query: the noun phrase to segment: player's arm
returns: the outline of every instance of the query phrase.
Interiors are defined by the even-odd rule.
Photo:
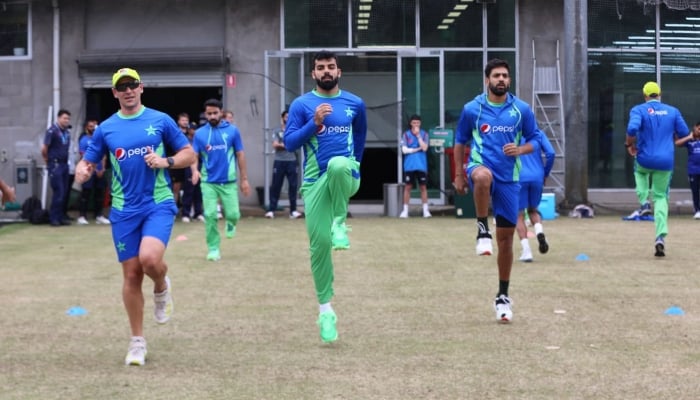
[[[236,152],[236,156],[238,168],[238,177],[239,185],[243,194],[246,198],[250,193],[250,186],[248,181],[247,172],[247,166],[245,154],[246,153],[242,150]]]
[[[284,144],[287,151],[294,152],[300,148],[314,135],[320,132],[323,128],[323,124],[317,125],[314,118],[307,117],[304,107],[299,100],[295,100],[290,107],[287,126],[284,136]]]
[[[454,156],[455,181],[453,184],[458,194],[465,194],[467,191],[467,182],[464,169],[464,155],[465,145],[473,139],[472,130],[474,128],[474,124],[467,111],[467,106],[465,106],[461,112],[456,131],[453,158]]]
[[[278,133],[275,133],[273,137],[272,147],[276,150],[285,150],[286,148],[282,139],[281,141]]]
[[[353,120],[353,134],[354,156],[357,162],[361,162],[365,146],[367,131],[367,125],[366,108],[364,102],[361,102],[358,107],[357,114]]]
[[[427,140],[424,140],[424,135],[427,139],[427,133],[426,135],[425,131],[420,131],[418,136],[419,144],[419,149],[422,151],[427,152],[429,147],[428,142]]]

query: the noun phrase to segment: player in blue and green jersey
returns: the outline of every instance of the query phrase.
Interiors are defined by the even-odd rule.
[[[520,155],[532,152],[534,147],[529,142],[537,138],[537,126],[533,112],[527,104],[508,92],[511,80],[509,64],[504,60],[492,59],[484,66],[486,91],[465,105],[459,119],[454,150],[455,162],[455,187],[458,193],[465,193],[468,181],[473,191],[478,227],[476,251],[478,255],[490,255],[492,251],[492,240],[487,220],[490,201],[496,220],[496,236],[499,250],[497,259],[499,280],[499,290],[494,303],[497,319],[507,324],[512,318],[511,302],[508,291],[513,258],[513,238],[518,215]],[[465,172],[463,168],[464,146],[471,144],[469,161]],[[527,143],[519,146],[522,137]]]
[[[112,76],[112,93],[119,102],[120,110],[98,126],[82,160],[77,165],[75,179],[82,184],[89,179],[96,167],[105,155],[109,156],[113,169],[111,185],[112,205],[110,216],[114,244],[118,258],[122,265],[124,281],[122,291],[123,300],[130,322],[132,337],[125,361],[127,365],[144,365],[146,357],[146,342],[143,336],[143,312],[144,302],[142,288],[144,274],[154,281],[155,320],[159,323],[167,323],[173,311],[170,280],[167,275],[168,268],[163,259],[177,210],[170,187],[168,168],[188,168],[195,160],[193,151],[187,139],[168,115],[146,107],[140,102],[143,89],[139,74],[131,68],[122,68]],[[165,145],[177,152],[171,157],[165,157]]]
[[[541,254],[548,252],[549,246],[544,233],[541,216],[538,209],[542,196],[544,184],[553,167],[556,155],[553,147],[544,132],[538,129],[538,139],[533,142],[534,152],[521,156],[520,185],[519,210],[516,228],[522,248],[522,252],[519,260],[525,262],[531,262],[533,258],[527,235],[528,233],[524,215],[526,210],[533,225],[538,242],[538,249]],[[543,163],[543,153],[546,161]]]
[[[192,181],[195,185],[201,177],[201,187],[205,220],[206,242],[208,247],[207,260],[216,261],[220,260],[220,235],[218,230],[217,205],[220,200],[224,211],[226,237],[231,239],[235,233],[236,226],[240,218],[240,213],[238,195],[238,182],[245,197],[249,195],[250,189],[247,177],[246,159],[240,132],[236,126],[223,119],[222,102],[216,99],[208,99],[204,105],[204,113],[208,122],[194,132],[193,147],[198,157],[198,162],[201,167],[192,169]]]
[[[651,178],[651,191],[653,202],[655,229],[655,257],[665,257],[665,238],[669,232],[667,227],[669,190],[672,174],[674,168],[675,140],[687,135],[690,131],[679,110],[660,101],[661,91],[659,85],[654,82],[647,82],[642,90],[646,102],[635,106],[630,110],[630,114],[625,145],[629,155],[635,158],[634,171],[636,192],[639,201],[642,206],[638,213],[648,209],[649,182]]]
[[[294,100],[290,107],[287,129],[284,138],[285,146],[291,153],[302,147],[304,152],[304,174],[301,192],[305,205],[307,231],[310,242],[311,266],[319,307],[318,325],[323,342],[331,342],[337,340],[336,317],[330,302],[333,296],[334,269],[331,254],[332,250],[348,249],[350,245],[347,235],[346,220],[349,198],[358,191],[360,183],[360,164],[366,140],[367,125],[365,104],[361,98],[339,88],[338,81],[341,75],[336,56],[330,52],[322,51],[315,54],[311,76],[316,81],[316,88]]]

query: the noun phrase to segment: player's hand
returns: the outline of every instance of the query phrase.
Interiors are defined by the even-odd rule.
[[[201,174],[198,170],[192,173],[191,181],[192,185],[196,185],[199,181],[201,176]]]
[[[515,157],[520,155],[520,151],[519,146],[518,146],[514,143],[508,143],[503,146],[503,153],[508,156]]]
[[[166,159],[153,152],[152,148],[146,145],[147,153],[144,157],[144,160],[147,166],[152,169],[164,168],[168,166]]]
[[[455,181],[453,182],[453,186],[458,194],[463,195],[467,193],[468,191],[468,186],[464,175],[462,174],[463,175],[458,175],[455,177]]]
[[[240,187],[242,192],[245,197],[247,197],[250,193],[250,187],[249,183],[247,179],[242,179]]]
[[[315,125],[319,126],[323,125],[323,122],[326,116],[332,113],[333,109],[329,103],[322,103],[317,106],[315,112],[314,117],[314,121]]]
[[[75,176],[74,180],[81,184],[86,182],[92,175],[94,168],[92,164],[82,160],[76,165]]]

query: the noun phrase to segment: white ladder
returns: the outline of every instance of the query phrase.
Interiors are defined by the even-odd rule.
[[[549,177],[545,185],[545,190],[553,191],[560,194],[564,194],[565,170],[565,137],[564,112],[561,81],[559,50],[559,41],[556,40],[552,57],[555,61],[554,65],[538,65],[535,39],[532,44],[533,70],[532,101],[533,111],[539,127],[547,136],[555,150],[555,162]]]

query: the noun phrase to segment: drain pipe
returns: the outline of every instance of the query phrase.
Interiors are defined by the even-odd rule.
[[[58,4],[58,0],[52,0],[53,18],[53,57],[52,64],[53,76],[52,105],[48,107],[47,130],[52,123],[58,110],[60,109],[60,61],[60,17]],[[42,207],[46,209],[48,190],[48,171],[45,165],[41,172],[42,181],[41,186],[41,197]]]
[[[54,115],[60,108],[60,34],[60,16],[58,4],[58,0],[52,0],[53,14],[53,105]]]

